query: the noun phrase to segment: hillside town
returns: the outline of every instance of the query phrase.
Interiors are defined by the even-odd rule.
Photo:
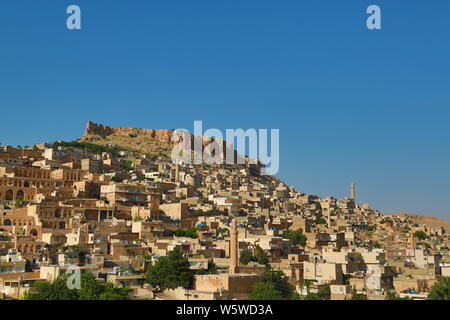
[[[258,299],[258,287],[266,292],[279,289],[267,280],[268,274],[276,275],[289,291],[289,296],[282,294],[285,299],[351,300],[358,299],[376,300],[397,299],[427,300],[436,283],[450,276],[450,241],[448,224],[404,214],[384,214],[359,201],[356,184],[348,184],[348,197],[339,199],[330,196],[325,198],[295,190],[275,177],[260,175],[261,165],[247,162],[243,165],[215,164],[174,164],[168,156],[170,132],[116,129],[90,123],[82,139],[71,142],[42,143],[31,147],[0,146],[0,299],[26,299],[34,294],[41,283],[51,283],[68,276],[75,267],[84,274],[91,274],[96,282],[127,290],[126,300],[205,300]],[[169,257],[177,257],[186,262],[190,281],[175,281],[176,268],[170,269]],[[162,261],[168,261],[164,271]]]

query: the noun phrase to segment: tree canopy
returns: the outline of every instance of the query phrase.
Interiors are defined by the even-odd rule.
[[[250,294],[249,293],[249,298],[252,300],[283,300],[283,296],[282,296],[280,291],[276,289],[274,284],[273,283],[263,282],[257,282],[252,286]]]
[[[303,234],[302,230],[300,229],[294,231],[290,230],[284,230],[283,233],[283,238],[291,240],[294,244],[304,246],[306,245],[307,238]]]
[[[414,237],[415,237],[421,241],[426,239],[427,236],[425,232],[421,231],[417,231],[414,233]]]
[[[266,265],[269,261],[266,254],[262,248],[258,247],[255,257],[257,262],[260,264]]]
[[[433,300],[450,300],[450,277],[440,277],[432,287],[431,287],[428,295],[428,299]]]
[[[244,265],[246,265],[251,261],[253,261],[253,256],[251,251],[245,249],[241,251],[240,254],[239,262]]]
[[[218,273],[218,270],[216,264],[211,260],[209,260],[208,263],[208,269],[204,270],[205,269],[202,269],[196,272],[197,275],[201,275],[216,274]]]
[[[76,148],[81,149],[89,153],[100,154],[104,152],[106,152],[118,157],[120,156],[120,152],[125,150],[126,149],[116,146],[105,146],[86,142],[80,141],[72,141],[68,142],[64,141],[53,142],[53,148],[58,148],[59,146]]]
[[[166,256],[158,258],[154,264],[149,266],[146,275],[147,282],[153,286],[159,286],[161,290],[170,289],[174,289],[180,287],[187,288],[191,288],[193,283],[193,273],[190,269],[190,262],[184,257],[180,248],[177,247]]]
[[[328,287],[316,293],[310,292],[304,297],[304,300],[330,300],[330,288]]]
[[[257,262],[260,264],[266,265],[269,261],[267,256],[263,249],[259,247],[258,247],[255,254],[253,254],[251,250],[249,250],[245,249],[240,252],[240,256],[239,260],[240,264],[246,265],[251,261]]]
[[[92,273],[88,272],[81,273],[81,284],[80,289],[70,289],[67,284],[70,274],[60,277],[51,283],[44,281],[35,283],[33,288],[24,295],[24,300],[126,300],[131,290],[126,288],[115,288],[112,283],[106,283],[98,282]]]
[[[280,300],[289,299],[293,296],[291,288],[287,282],[282,276],[282,272],[278,271],[274,271],[267,268],[261,276],[261,281],[253,285],[249,297],[252,300]]]
[[[180,237],[184,237],[197,238],[197,232],[195,228],[193,227],[189,227],[191,228],[183,229],[179,229],[175,231],[175,236]]]

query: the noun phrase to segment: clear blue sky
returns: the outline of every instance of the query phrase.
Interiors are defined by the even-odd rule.
[[[16,0],[0,2],[0,103],[1,111],[0,142],[12,145],[31,145],[42,141],[71,140],[80,137],[88,119],[113,126],[128,126],[148,128],[192,128],[194,120],[203,120],[205,128],[280,128],[281,166],[279,177],[302,192],[341,197],[347,195],[351,181],[357,183],[357,198],[386,213],[402,211],[432,215],[450,219],[450,132],[449,128],[450,112],[450,2],[446,0],[425,1],[359,0],[286,1],[248,0],[119,1],[93,0]],[[82,8],[82,31],[66,30],[66,7],[75,3]],[[382,31],[369,31],[366,27],[366,8],[373,3],[382,8]]]

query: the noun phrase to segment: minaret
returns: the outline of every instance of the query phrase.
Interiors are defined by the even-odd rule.
[[[229,273],[232,274],[238,273],[238,236],[237,223],[235,218],[231,221],[230,240],[230,260]]]
[[[416,244],[414,233],[411,230],[410,239],[410,244],[411,248],[409,249],[414,250],[415,250]]]
[[[175,182],[179,182],[180,174],[180,169],[178,161],[175,165]]]
[[[351,185],[351,198],[354,202],[356,198],[355,197],[355,185],[353,182]]]

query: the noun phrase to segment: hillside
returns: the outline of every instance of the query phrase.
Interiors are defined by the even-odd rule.
[[[101,146],[111,152],[117,152],[121,150],[126,150],[159,157],[170,158],[174,143],[170,140],[174,130],[162,129],[146,129],[122,127],[112,127],[88,121],[83,136],[77,142],[92,144],[91,147]],[[443,227],[446,231],[450,233],[450,221],[434,217],[403,212],[388,214],[408,218],[412,223],[423,224],[436,229]],[[195,139],[201,139],[202,146],[204,147],[210,143],[212,139],[205,137],[195,137],[191,136],[193,146]],[[224,141],[225,150],[230,150]],[[233,150],[237,158],[237,153]]]
[[[408,218],[412,223],[417,224],[423,224],[432,228],[438,229],[442,227],[447,231],[445,232],[450,232],[450,221],[430,216],[421,215],[417,214],[413,214],[404,212],[403,212],[391,214],[392,215]]]
[[[170,158],[175,143],[171,141],[172,135],[175,130],[161,129],[148,129],[121,127],[112,127],[88,121],[84,135],[77,141],[108,147],[112,146],[117,148],[164,158]],[[193,151],[196,140],[201,145],[203,150],[214,141],[221,143],[224,151],[225,157],[229,152],[234,153],[234,159],[249,159],[239,154],[234,149],[233,145],[229,144],[224,140],[201,136],[194,136],[190,133],[191,143],[191,147]]]
[[[169,157],[173,146],[171,142],[171,137],[173,130],[163,130],[130,128],[120,127],[111,127],[100,124],[98,124],[88,121],[84,135],[78,140],[104,146],[108,146],[113,145],[128,150],[133,150],[138,151],[144,154],[148,154],[165,157]]]

